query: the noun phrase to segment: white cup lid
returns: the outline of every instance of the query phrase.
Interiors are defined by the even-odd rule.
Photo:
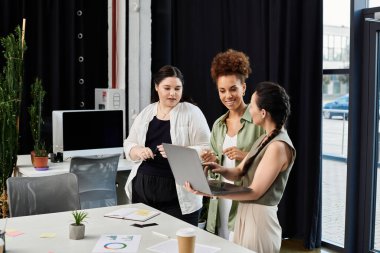
[[[195,229],[193,228],[181,228],[183,229],[179,229],[176,233],[177,236],[186,237],[191,237],[195,236]]]

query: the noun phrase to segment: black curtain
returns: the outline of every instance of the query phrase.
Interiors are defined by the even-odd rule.
[[[20,129],[20,154],[29,153],[33,147],[29,125],[29,116],[26,109],[30,104],[30,86],[36,77],[40,78],[47,93],[44,103],[43,112],[44,121],[43,134],[47,148],[51,150],[51,114],[52,110],[87,109],[94,109],[94,88],[108,88],[107,35],[107,0],[0,0],[0,36],[2,37],[14,31],[15,26],[22,24],[22,17],[26,18],[26,32],[25,39],[28,48],[24,58],[24,83]],[[3,57],[0,57],[0,66],[2,70],[4,62]]]
[[[247,83],[246,102],[248,102],[256,84],[261,81],[268,80],[277,82],[286,88],[291,97],[292,113],[288,125],[288,131],[297,151],[297,158],[283,198],[279,206],[279,216],[284,238],[303,238],[307,249],[311,249],[320,246],[321,240],[321,120],[322,86],[322,0],[297,0],[289,1],[267,0],[165,0],[161,1],[152,1],[152,72],[157,71],[163,64],[173,64],[183,71],[185,79],[184,91],[186,95],[191,97],[202,110],[211,125],[225,110],[219,100],[215,86],[210,77],[210,66],[212,58],[219,52],[231,48],[242,51],[250,56],[253,72]]]

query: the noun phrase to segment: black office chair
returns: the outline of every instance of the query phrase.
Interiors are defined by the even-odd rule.
[[[76,210],[80,210],[80,205],[78,189],[78,183],[76,175],[71,173],[40,177],[11,177],[6,180],[7,186],[8,201],[10,217],[14,217],[50,213],[65,211]]]
[[[115,185],[118,165],[120,154],[116,154],[114,155],[99,157],[72,157],[70,165],[70,172],[76,174],[78,178],[79,192],[81,207],[83,209],[117,205],[116,184]]]

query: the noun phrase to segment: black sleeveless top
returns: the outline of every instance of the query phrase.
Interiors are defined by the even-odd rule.
[[[139,167],[138,172],[147,175],[166,177],[174,177],[171,170],[167,159],[162,157],[158,151],[157,146],[163,143],[172,143],[170,135],[170,120],[160,120],[155,116],[149,124],[148,129],[146,136],[145,146],[151,149],[155,155],[154,159],[148,159],[142,163]]]

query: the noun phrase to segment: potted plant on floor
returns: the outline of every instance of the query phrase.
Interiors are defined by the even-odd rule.
[[[48,153],[45,147],[44,142],[41,137],[41,127],[43,126],[44,122],[42,118],[42,106],[44,97],[46,93],[43,88],[42,83],[40,79],[36,78],[35,82],[32,84],[31,89],[32,104],[29,108],[30,120],[30,124],[32,135],[34,142],[34,149],[31,153],[32,163],[36,169],[46,169],[48,166]]]
[[[85,226],[83,223],[86,218],[88,218],[88,213],[84,211],[80,211],[76,210],[72,212],[72,214],[74,219],[74,223],[70,224],[69,231],[69,238],[75,240],[79,240],[84,238],[85,230]]]
[[[3,55],[4,55],[5,63],[2,73],[0,73],[0,157],[0,195],[1,214],[4,219],[7,215],[7,206],[6,181],[12,174],[13,170],[16,169],[19,143],[19,129],[20,107],[22,94],[23,80],[23,55],[26,48],[24,41],[24,37],[20,27],[16,27],[14,34],[10,34],[0,39]]]

